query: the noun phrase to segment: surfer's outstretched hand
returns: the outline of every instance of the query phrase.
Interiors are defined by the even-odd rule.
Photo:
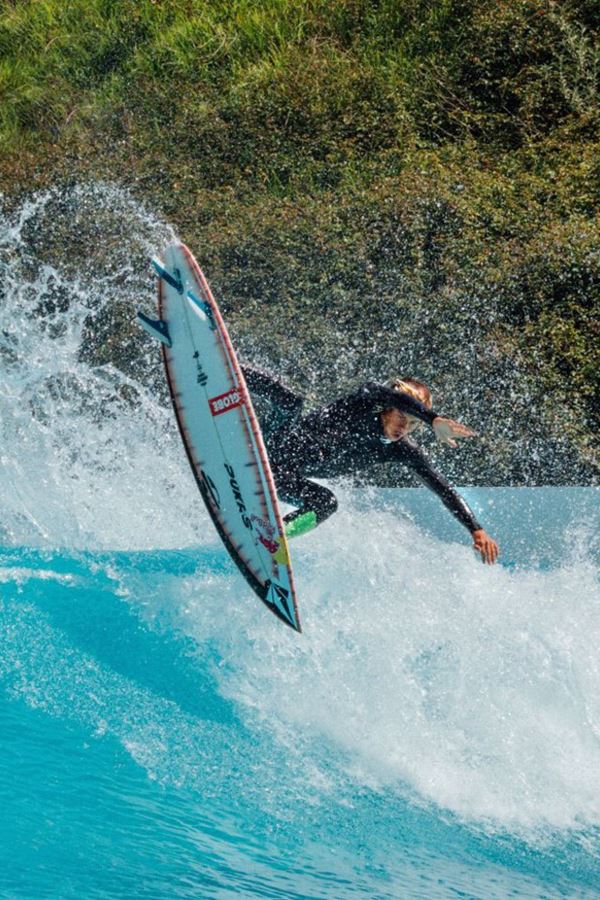
[[[433,421],[432,426],[437,440],[454,448],[458,447],[457,439],[462,439],[474,437],[476,433],[467,427],[457,421],[447,418],[438,416]]]
[[[481,556],[483,562],[489,564],[495,563],[499,554],[499,548],[497,542],[492,539],[483,529],[478,529],[472,533],[473,541],[473,547]]]

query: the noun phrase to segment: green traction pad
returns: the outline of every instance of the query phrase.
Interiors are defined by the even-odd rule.
[[[299,515],[290,521],[285,523],[285,533],[288,538],[298,537],[313,529],[317,524],[317,515],[312,511],[308,511]]]

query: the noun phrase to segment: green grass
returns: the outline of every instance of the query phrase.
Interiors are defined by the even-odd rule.
[[[267,298],[273,313],[271,357],[298,362],[317,351],[334,376],[335,360],[327,356],[327,340],[311,323],[332,307],[347,330],[360,330],[358,310],[375,333],[382,333],[379,352],[395,353],[385,334],[405,317],[413,297],[423,298],[448,342],[464,341],[470,327],[465,305],[488,326],[481,339],[507,362],[517,358],[539,383],[543,404],[569,406],[577,438],[597,460],[599,451],[590,434],[598,427],[600,266],[598,258],[600,174],[600,54],[597,38],[600,14],[596,0],[239,0],[5,0],[0,9],[0,187],[9,194],[57,179],[100,175],[128,183],[165,213],[189,243],[203,247],[203,258],[232,302],[231,313],[242,333],[258,297]],[[307,341],[299,349],[289,345],[289,305],[306,310]]]
[[[1,86],[3,95],[0,134],[4,147],[44,135],[51,137],[74,121],[79,109],[100,110],[120,97],[125,104],[130,89],[138,98],[157,84],[206,95],[217,113],[257,115],[257,124],[285,128],[290,137],[333,124],[329,147],[347,138],[363,150],[368,136],[377,147],[392,145],[400,130],[410,127],[423,139],[437,142],[470,134],[492,138],[502,145],[513,145],[534,134],[543,133],[574,112],[585,116],[598,107],[598,50],[592,39],[593,4],[589,3],[589,27],[581,15],[586,6],[542,2],[450,2],[368,2],[364,0],[247,0],[243,2],[163,2],[147,0],[28,0],[18,3],[5,2],[0,21]]]

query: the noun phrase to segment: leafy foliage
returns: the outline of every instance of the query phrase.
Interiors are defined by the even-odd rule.
[[[599,340],[598,197],[600,193],[598,3],[590,0],[214,0],[5,0],[0,14],[0,181],[7,193],[86,175],[120,179],[161,208],[191,245],[199,247],[246,351],[267,356],[317,399],[364,374],[380,376],[400,367],[430,379],[441,400],[489,430],[498,416],[493,400],[520,378],[520,399],[513,401],[510,440],[498,432],[482,480],[559,480],[559,462],[523,470],[521,435],[553,428],[559,458],[564,435],[581,452],[571,477],[590,479],[597,463]],[[257,315],[264,324],[259,342],[254,334]]]

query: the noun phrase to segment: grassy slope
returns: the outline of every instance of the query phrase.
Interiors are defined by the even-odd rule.
[[[101,175],[123,181],[162,210],[192,247],[197,247],[243,345],[267,355],[316,398],[364,374],[383,375],[401,366],[430,379],[441,401],[489,429],[498,398],[508,391],[514,405],[513,426],[497,427],[484,480],[561,479],[557,460],[522,469],[514,449],[515,435],[564,423],[579,451],[570,457],[575,478],[590,478],[600,455],[594,436],[600,416],[598,197],[600,193],[599,91],[598,8],[593,0],[561,3],[550,0],[379,0],[211,0],[70,0],[4,0],[0,20],[0,187],[10,194],[57,179]],[[515,365],[524,373],[515,392],[510,387]],[[260,347],[254,336],[257,317],[262,321]],[[531,423],[530,393],[540,415]]]

